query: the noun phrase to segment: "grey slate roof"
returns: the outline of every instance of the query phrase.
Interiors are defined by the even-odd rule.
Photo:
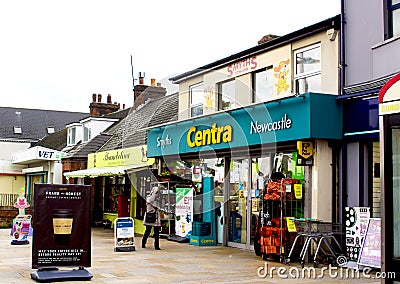
[[[143,145],[147,143],[147,131],[139,131],[144,128],[172,121],[176,121],[178,117],[178,93],[166,96],[159,99],[150,100],[144,105],[136,110],[131,109],[131,110],[127,117],[108,129],[107,133],[113,135],[112,138],[98,151],[106,151]]]
[[[122,119],[126,117],[129,113],[131,108],[128,108],[120,110],[104,115],[103,117],[107,118],[118,119]]]
[[[88,154],[97,152],[99,148],[101,148],[111,137],[111,135],[105,134],[99,134],[88,142],[84,144],[78,143],[73,149],[69,150],[68,154],[63,158],[87,158]]]
[[[62,128],[64,129],[55,132],[51,134],[49,134],[37,142],[34,146],[40,146],[60,151],[67,146],[67,128]]]
[[[84,118],[88,117],[90,113],[59,111],[32,109],[20,108],[4,107],[0,107],[0,139],[23,140],[31,140],[36,141],[46,136],[47,134],[47,127],[54,127],[55,131],[58,131],[62,129],[67,125],[74,122],[78,122]],[[22,133],[18,134],[14,133],[14,126],[18,126],[22,128]]]

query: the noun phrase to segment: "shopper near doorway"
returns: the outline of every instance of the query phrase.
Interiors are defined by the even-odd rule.
[[[159,244],[159,233],[161,225],[160,219],[159,206],[159,187],[153,187],[149,195],[146,199],[147,204],[146,207],[146,211],[143,223],[146,227],[145,233],[144,233],[142,241],[142,248],[146,248],[146,243],[149,236],[153,227],[154,227],[154,244],[155,250],[161,250]]]

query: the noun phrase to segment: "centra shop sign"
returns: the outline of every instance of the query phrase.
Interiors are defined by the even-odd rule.
[[[206,129],[198,131],[196,127],[192,127],[188,130],[187,137],[187,143],[189,147],[202,146],[209,145],[218,144],[222,142],[227,143],[232,141],[232,126],[229,125],[217,127],[217,123],[214,123],[211,128]]]

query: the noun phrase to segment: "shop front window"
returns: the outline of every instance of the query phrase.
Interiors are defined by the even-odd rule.
[[[389,4],[388,8],[389,12],[389,26],[390,30],[389,33],[389,37],[395,37],[400,35],[400,1],[398,0],[389,0]]]
[[[393,197],[393,236],[400,236],[400,128],[392,128],[392,153],[393,175],[393,187],[392,191]],[[393,257],[398,258],[400,257],[400,239],[397,237],[393,237]]]
[[[321,92],[321,46],[318,44],[305,48],[295,51],[294,55],[295,61],[295,72],[294,76],[295,84],[295,92],[301,94],[309,92]]]
[[[237,160],[232,160],[230,167],[230,176],[229,199],[229,212],[230,216],[229,239],[230,242],[237,243],[246,244],[247,240],[247,207],[248,185],[248,170],[249,168],[248,159],[239,159]]]
[[[229,81],[220,83],[218,86],[219,92],[219,110],[226,110],[234,108],[237,106],[235,102],[236,101],[235,88],[235,80],[231,80]]]
[[[274,75],[272,67],[259,71],[253,73],[253,103],[265,102],[270,100],[274,97],[273,96]]]
[[[203,114],[204,98],[204,85],[205,84],[201,83],[197,84],[190,87],[190,117],[194,117],[199,116]]]

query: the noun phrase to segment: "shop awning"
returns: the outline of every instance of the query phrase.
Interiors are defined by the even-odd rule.
[[[88,177],[109,176],[124,175],[127,171],[132,172],[147,168],[150,166],[148,165],[141,164],[137,164],[135,165],[120,166],[110,167],[105,167],[91,168],[80,170],[70,172],[66,172],[65,171],[64,176],[68,178],[81,178]]]

